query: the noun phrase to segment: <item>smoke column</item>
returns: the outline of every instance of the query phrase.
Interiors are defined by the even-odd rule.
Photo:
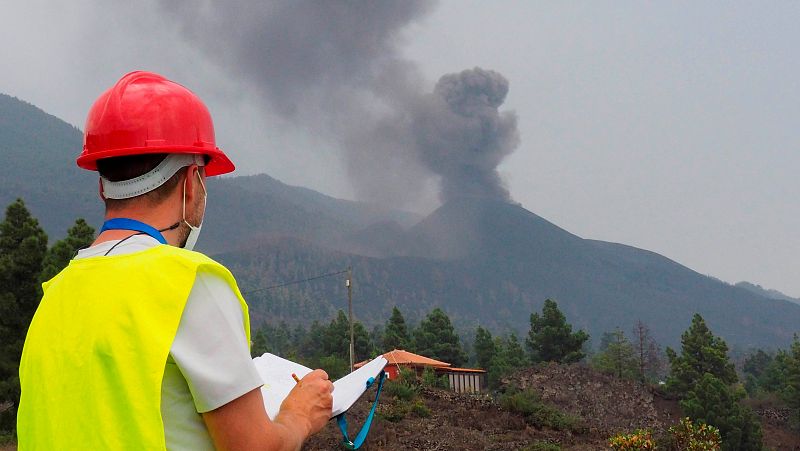
[[[415,134],[417,142],[418,157],[432,170],[441,176],[441,197],[443,201],[459,197],[477,197],[510,201],[509,195],[495,167],[519,145],[516,116],[512,112],[499,113],[498,108],[505,99],[508,89],[508,82],[503,76],[496,72],[476,68],[441,77],[425,106],[416,116]]]
[[[270,110],[316,133],[330,137],[341,149],[358,198],[404,207],[413,207],[429,181],[438,179],[441,202],[462,196],[511,201],[495,167],[519,144],[515,113],[498,111],[508,92],[508,81],[498,73],[477,68],[443,76],[430,93],[415,63],[400,57],[401,30],[425,15],[432,4],[426,1],[303,1],[283,0],[243,2],[198,2],[191,0],[160,0],[159,5],[180,27],[185,38],[233,76],[246,82]]]

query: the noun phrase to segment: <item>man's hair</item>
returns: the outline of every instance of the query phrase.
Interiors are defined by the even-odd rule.
[[[158,153],[109,158],[97,160],[97,167],[100,175],[113,182],[128,180],[148,173],[166,158],[167,154],[163,153]],[[135,202],[146,202],[150,205],[156,205],[171,195],[178,186],[181,177],[185,172],[183,167],[169,179],[156,189],[135,197],[126,199],[105,199],[106,210],[117,210],[125,207]]]

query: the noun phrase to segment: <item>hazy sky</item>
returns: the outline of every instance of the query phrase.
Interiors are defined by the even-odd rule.
[[[498,111],[515,111],[520,145],[498,166],[512,197],[533,212],[582,237],[619,242],[658,252],[698,271],[733,283],[744,279],[800,297],[800,180],[795,173],[800,169],[800,28],[800,2],[486,2],[453,0],[396,13],[406,15],[385,25],[398,27],[382,46],[364,46],[364,52],[386,52],[409,69],[402,81],[423,99],[443,75],[478,67],[498,72],[508,81],[509,91]],[[308,98],[298,103],[301,113],[286,113],[294,98],[259,93],[247,64],[227,55],[228,40],[216,38],[220,30],[152,2],[62,1],[29,0],[25,2],[0,0],[0,91],[28,101],[81,128],[90,103],[125,72],[136,69],[156,70],[190,87],[206,100],[216,121],[219,144],[234,157],[242,174],[265,172],[287,183],[310,187],[338,197],[364,197],[348,176],[354,172],[345,143],[352,143],[352,126],[345,133],[326,124],[323,113],[310,111]],[[409,207],[424,211],[436,205],[435,179],[424,178]],[[357,115],[387,84],[372,84],[370,90],[355,92],[358,106],[346,109],[349,116]],[[246,40],[248,31],[232,13],[222,32]],[[288,52],[281,61],[303,74],[305,59],[293,62]],[[310,27],[283,23],[290,34],[303,36]],[[210,11],[209,2],[182,3]],[[245,8],[237,2],[225,2],[228,9]],[[280,31],[265,34],[280,42]],[[319,76],[320,91],[330,80]]]

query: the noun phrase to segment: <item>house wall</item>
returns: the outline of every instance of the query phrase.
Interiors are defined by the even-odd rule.
[[[480,393],[484,386],[484,379],[485,373],[452,372],[448,372],[447,375],[450,387],[453,391],[460,393]]]

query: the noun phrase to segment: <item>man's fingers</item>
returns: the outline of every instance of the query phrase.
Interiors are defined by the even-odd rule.
[[[329,380],[329,376],[326,371],[325,371],[321,369],[318,369],[314,371],[318,373],[322,379],[327,380]]]
[[[321,393],[325,394],[330,396],[330,393],[332,393],[334,389],[334,387],[333,383],[327,380],[320,380],[318,384]]]
[[[320,378],[318,379],[328,380],[329,378],[328,374],[323,370],[321,369],[316,369],[306,375],[303,379],[309,378],[310,379],[315,379]]]

